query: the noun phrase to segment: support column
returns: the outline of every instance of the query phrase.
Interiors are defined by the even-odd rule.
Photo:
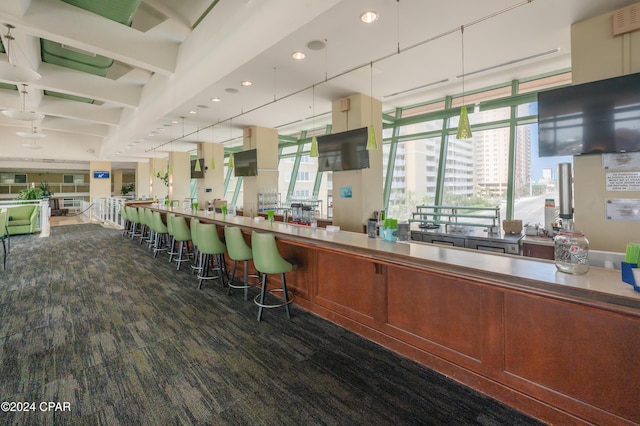
[[[251,211],[255,216],[258,208],[257,200],[258,200],[257,194],[269,188],[278,188],[278,133],[276,129],[255,126],[244,130],[243,147],[244,150],[257,149],[258,176],[252,177],[243,177],[243,201],[244,215],[249,216]]]
[[[98,199],[111,197],[111,163],[103,161],[90,161],[90,168],[89,176],[90,180],[90,198],[91,202],[95,202]],[[108,173],[108,178],[100,177],[96,177],[96,172],[104,172]],[[91,219],[100,220],[100,217],[94,217],[94,209],[91,209]]]
[[[171,152],[169,155],[169,168],[170,172],[169,177],[169,195],[172,200],[177,200],[181,203],[179,205],[181,208],[183,199],[191,197],[190,190],[190,154],[187,152]]]
[[[198,187],[197,198],[201,206],[204,206],[206,201],[224,198],[224,148],[223,144],[217,143],[207,143],[201,142],[198,148],[198,158],[204,158],[204,179],[198,179]],[[215,161],[215,168],[211,167],[211,163],[212,157]]]
[[[114,170],[113,172],[112,179],[113,183],[112,188],[112,195],[115,196],[119,196],[122,194],[120,193],[123,183],[123,172],[120,168],[120,170]]]
[[[363,225],[367,223],[368,218],[372,217],[374,211],[383,210],[383,183],[382,115],[381,102],[363,94],[355,94],[347,98],[334,100],[332,106],[332,125],[333,133],[341,132],[369,126],[373,120],[378,148],[369,152],[370,167],[367,169],[333,172],[333,224],[344,230],[363,233],[364,229]],[[350,194],[350,198],[341,198],[341,187]],[[350,187],[350,191],[345,190]]]
[[[142,198],[144,195],[148,199],[152,199],[151,192],[151,182],[149,178],[150,170],[150,162],[136,162],[135,183],[135,188],[134,192],[138,198]],[[118,191],[119,194],[119,188]]]
[[[165,158],[150,158],[150,169],[146,179],[148,179],[150,188],[149,193],[151,199],[158,199],[166,198],[169,193],[169,189],[160,178],[158,178],[157,174],[163,175],[168,169],[168,160]]]

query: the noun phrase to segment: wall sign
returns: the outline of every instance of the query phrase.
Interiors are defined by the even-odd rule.
[[[640,172],[616,172],[612,173],[606,173],[606,191],[640,191]]]
[[[93,178],[98,179],[106,179],[110,178],[110,172],[108,171],[94,171],[93,174]]]
[[[630,199],[606,199],[606,220],[612,221],[640,222],[640,200]]]
[[[346,186],[344,187],[340,187],[340,198],[352,198],[352,186]]]
[[[640,152],[631,152],[629,153],[610,153],[602,154],[602,165],[604,170],[611,171],[636,170],[640,170]]]

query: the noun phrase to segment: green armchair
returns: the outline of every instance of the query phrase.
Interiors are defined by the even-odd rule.
[[[8,214],[7,227],[10,235],[33,233],[38,231],[37,227],[39,214],[40,214],[40,207],[37,205],[21,205],[23,206],[9,207],[7,213]]]

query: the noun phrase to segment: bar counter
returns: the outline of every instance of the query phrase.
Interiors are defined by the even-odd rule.
[[[287,275],[287,284],[295,293],[295,304],[421,363],[546,422],[568,424],[640,424],[640,361],[640,294],[621,280],[620,271],[593,267],[584,276],[559,273],[551,261],[414,242],[393,242],[345,231],[331,232],[324,229],[248,218],[201,212],[196,213],[200,221],[241,227],[248,242],[252,230],[276,234],[281,255],[300,266]],[[193,212],[172,207],[173,213],[191,217]],[[270,285],[279,286],[275,276]],[[151,207],[165,213],[168,209]]]

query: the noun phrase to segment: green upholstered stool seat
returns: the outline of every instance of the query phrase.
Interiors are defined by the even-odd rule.
[[[244,289],[244,300],[247,300],[248,296],[248,289],[255,286],[248,282],[249,277],[260,279],[260,276],[255,274],[248,274],[248,261],[253,259],[253,253],[251,248],[245,241],[240,227],[225,226],[224,231],[225,237],[225,241],[227,248],[228,257],[233,261],[232,273],[229,282],[229,295],[232,289]],[[243,283],[235,283],[235,276],[238,261],[244,262],[244,266]]]
[[[152,214],[152,226],[154,230],[154,234],[153,253],[154,257],[157,257],[157,253],[161,251],[166,251],[167,249],[166,245],[167,245],[166,241],[169,235],[167,226],[165,224],[162,219],[160,212],[154,211]]]
[[[220,240],[215,224],[210,224],[200,223],[197,225],[198,233],[197,241],[198,239],[199,273],[198,277],[199,283],[198,288],[201,288],[204,281],[209,279],[220,278],[221,284],[225,286],[225,278],[226,274],[224,256],[226,249],[226,245]],[[212,268],[218,271],[218,275],[208,275]]]
[[[287,290],[285,273],[292,271],[294,269],[294,265],[283,258],[278,251],[274,234],[270,233],[260,233],[253,231],[251,240],[253,260],[256,270],[262,274],[261,285],[261,291],[254,299],[254,303],[259,306],[257,319],[260,321],[262,316],[263,308],[274,308],[284,306],[288,318],[290,318],[290,311],[289,306],[292,302],[294,297],[293,293]],[[282,289],[272,289],[267,291],[267,274],[281,274]],[[266,293],[282,292],[282,299],[281,303],[265,304]]]
[[[179,270],[182,263],[189,260],[189,241],[191,241],[191,233],[185,217],[181,216],[174,216],[172,220],[173,239],[175,242],[179,242],[179,246],[177,250],[177,256],[175,260],[177,264],[176,269]]]

